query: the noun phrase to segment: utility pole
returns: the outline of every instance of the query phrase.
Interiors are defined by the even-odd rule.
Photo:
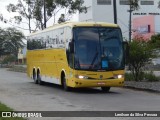
[[[43,0],[44,10],[44,28],[46,28],[46,7],[45,0]]]
[[[131,42],[131,36],[132,30],[131,32],[132,26],[132,10],[133,12],[132,7],[130,2],[130,6],[129,4],[130,7],[128,11],[129,13],[129,42]]]
[[[114,17],[114,23],[117,24],[117,9],[116,4],[116,0],[113,0],[113,5]]]
[[[137,0],[138,1],[134,0],[135,1],[129,0],[129,11],[128,9],[129,15],[129,42],[131,42],[132,37],[131,39],[132,31],[132,13],[137,7],[138,9],[138,2],[136,8],[135,8],[134,4],[137,4],[135,3],[139,1]],[[134,3],[133,4],[133,2],[134,2]]]

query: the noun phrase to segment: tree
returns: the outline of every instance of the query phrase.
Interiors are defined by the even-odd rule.
[[[24,44],[23,39],[25,38],[22,32],[19,31],[14,28],[8,28],[5,30],[0,29],[0,49],[4,51],[0,54],[13,54],[17,57],[18,56],[18,52],[19,48],[22,48]]]
[[[138,10],[139,8],[139,6],[138,1],[140,0],[129,0],[129,7],[130,5],[128,12],[130,13],[129,16],[129,41],[131,41],[131,35],[132,23],[131,24],[132,13],[134,10]]]
[[[58,12],[62,9],[65,9],[66,13],[65,16],[73,14],[78,11],[81,13],[82,12],[87,12],[87,8],[84,6],[83,5],[83,0],[23,0],[19,0],[17,4],[16,5],[12,4],[10,4],[7,6],[7,10],[10,12],[18,12],[19,14],[19,16],[15,16],[14,18],[17,22],[18,23],[22,23],[22,21],[24,18],[27,19],[29,28],[30,33],[31,32],[33,28],[31,28],[31,19],[35,24],[36,28],[34,29],[40,28],[38,29],[42,29],[44,28],[46,23],[50,18],[54,17],[54,24],[55,22],[55,17]],[[45,14],[46,13],[48,14]],[[34,22],[35,21],[37,22]]]
[[[155,34],[157,35],[153,35],[151,36],[151,40],[149,41],[148,42],[153,49],[157,49],[160,50],[160,34]]]
[[[155,55],[148,43],[143,41],[142,38],[136,38],[138,39],[134,39],[131,43],[130,41],[129,47],[130,45],[129,56],[128,63],[131,68],[131,72],[135,80],[135,81],[139,81],[141,80],[141,76],[143,72],[142,73],[142,68],[147,64],[145,63],[149,63],[151,60],[151,58],[155,57]]]
[[[160,10],[160,0],[158,3],[158,7]]]
[[[44,28],[43,21],[43,17],[42,8],[44,3],[42,2],[44,1],[36,0],[34,6],[35,9],[33,11],[33,18],[36,19],[37,23],[36,21],[37,25],[36,25],[39,29],[43,29]]]
[[[7,64],[13,62],[15,62],[17,60],[16,56],[12,55],[7,55],[9,56],[6,56],[2,62],[2,64]]]
[[[5,37],[5,31],[4,30],[0,28],[0,56],[5,54],[5,50],[3,46],[3,44]]]
[[[65,13],[63,13],[65,16],[66,17],[71,15],[77,12],[78,11],[80,13],[84,13],[82,12],[86,13],[87,11],[87,7],[85,6],[83,6],[84,1],[82,0],[49,0],[47,1],[52,1],[53,5],[54,3],[56,7],[57,6],[54,11],[50,12],[50,11],[47,12],[48,16],[50,13],[52,18],[53,15],[54,19],[54,24],[55,22],[55,17],[58,12],[62,9],[65,9]]]
[[[18,24],[22,22],[23,18],[24,18],[28,21],[27,25],[28,23],[28,27],[30,34],[32,30],[31,27],[31,19],[33,19],[33,13],[35,8],[34,5],[34,0],[25,0],[21,1],[23,0],[18,0],[18,3],[16,5],[12,4],[9,4],[7,7],[7,11],[11,12],[15,12],[19,13],[19,16],[14,16],[15,21],[18,23]]]
[[[139,7],[139,3],[138,5],[139,0],[129,0],[129,5],[131,5],[131,9],[133,10],[137,10]]]
[[[65,13],[64,14],[65,16],[74,14],[75,13],[78,11],[81,13],[83,12],[87,12],[87,7],[83,6],[84,1],[82,0],[42,0],[44,1],[42,5],[41,3],[42,6],[39,5],[38,7],[40,7],[37,9],[40,9],[44,7],[45,4],[46,12],[47,13],[45,18],[47,19],[43,21],[46,21],[47,23],[47,21],[53,17],[54,17],[54,24],[55,22],[55,17],[58,12],[63,9],[65,9]],[[34,12],[37,13],[33,16],[37,16],[37,15],[41,16],[39,20],[41,20],[42,22],[44,11],[41,11],[41,13],[39,12]]]
[[[61,16],[58,21],[59,24],[63,22],[65,22],[65,15],[63,14],[61,14]]]

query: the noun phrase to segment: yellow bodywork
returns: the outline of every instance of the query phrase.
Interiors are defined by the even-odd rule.
[[[32,77],[32,73],[34,68],[37,72],[38,68],[40,71],[40,75],[56,79],[58,83],[62,84],[61,83],[61,72],[64,71],[66,76],[67,84],[68,86],[73,87],[92,87],[111,86],[123,86],[124,80],[124,78],[123,77],[119,79],[114,79],[114,75],[124,75],[124,70],[110,71],[103,72],[101,71],[97,71],[97,72],[74,70],[69,67],[68,64],[66,57],[66,53],[64,49],[50,49],[46,50],[40,50],[28,51],[27,54],[27,72],[30,77]],[[84,79],[76,78],[76,75],[79,75],[88,77],[88,79]],[[103,76],[103,78],[100,78],[100,76]]]
[[[75,70],[70,68],[68,64],[65,48],[55,48],[53,49],[31,50],[28,50],[27,53],[27,73],[29,77],[32,77],[33,73],[33,69],[34,70],[37,72],[38,69],[40,71],[40,75],[44,78],[50,79],[51,81],[49,82],[54,83],[62,85],[61,84],[61,75],[62,71],[65,73],[67,85],[68,86],[76,88],[77,87],[101,87],[105,86],[110,87],[119,86],[123,86],[124,82],[124,70],[108,71],[89,71]],[[92,22],[90,23],[68,23],[51,27],[43,31],[44,32],[44,31],[48,31],[62,27],[68,26],[72,28],[72,27],[77,26],[99,26],[118,27],[118,25],[105,23],[98,23]],[[115,75],[122,75],[122,77],[120,78],[114,78]],[[78,76],[83,76],[88,77],[82,79],[77,77]],[[31,35],[40,34],[42,31],[36,33],[32,33]],[[44,80],[45,82],[45,79],[42,79],[42,81]],[[53,82],[52,81],[52,79],[54,79]]]

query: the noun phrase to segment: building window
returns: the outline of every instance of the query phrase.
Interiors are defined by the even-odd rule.
[[[141,5],[154,5],[154,1],[150,1],[145,0],[141,1]]]
[[[128,0],[120,0],[120,5],[129,5],[130,3],[130,1]]]
[[[97,0],[97,4],[100,5],[111,5],[111,0]]]

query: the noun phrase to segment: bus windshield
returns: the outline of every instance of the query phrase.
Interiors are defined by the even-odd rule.
[[[75,60],[74,65],[75,69],[80,70],[89,70],[93,71],[104,70],[115,70],[124,69],[124,56],[122,42],[122,36],[121,31],[119,28],[105,27],[76,27],[75,29],[74,27],[74,31],[75,51]]]

